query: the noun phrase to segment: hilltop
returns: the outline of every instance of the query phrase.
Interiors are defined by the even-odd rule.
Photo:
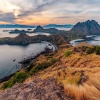
[[[26,95],[26,100],[30,100],[34,99],[39,100],[48,100],[46,99],[55,100],[99,100],[100,94],[100,48],[99,46],[92,46],[86,43],[83,43],[74,47],[73,48],[70,44],[60,45],[60,46],[58,50],[52,53],[41,55],[27,67],[16,73],[8,82],[4,83],[3,88],[12,87],[12,88],[6,90],[1,92],[0,95],[0,99],[5,98],[2,100],[7,100],[7,98],[14,100],[20,100],[18,99],[24,100]],[[14,87],[13,85],[17,82],[18,82]],[[19,83],[22,82],[24,83]]]
[[[74,32],[75,30],[78,31],[83,32],[87,34],[88,35],[100,35],[100,25],[94,20],[88,20],[85,22],[80,22],[75,25],[72,29]]]

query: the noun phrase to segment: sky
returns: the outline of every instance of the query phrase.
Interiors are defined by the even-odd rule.
[[[76,24],[78,22],[82,22],[88,20],[96,20],[99,24],[100,22],[100,0],[0,0],[0,24],[19,24],[34,25],[38,25],[55,24]]]

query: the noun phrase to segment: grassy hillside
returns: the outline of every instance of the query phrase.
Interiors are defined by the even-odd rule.
[[[60,46],[58,50],[52,53],[44,55],[39,56],[37,59],[26,68],[21,70],[20,72],[20,76],[17,72],[17,75],[13,76],[9,81],[4,83],[2,87],[5,88],[9,87],[13,86],[16,82],[22,82],[24,81],[25,84],[31,83],[34,80],[38,78],[40,78],[44,80],[49,78],[53,78],[56,80],[57,84],[63,84],[66,96],[73,98],[75,100],[99,100],[100,98],[100,56],[98,52],[97,54],[97,50],[99,52],[100,48],[99,46],[91,46],[86,43],[84,43],[79,45],[78,45],[75,47],[70,46],[69,44],[63,45]],[[20,81],[21,76],[23,78],[24,76],[24,80],[21,80]],[[91,51],[92,48],[92,52],[90,53],[89,54],[89,50]],[[14,83],[10,86],[8,85],[12,83]],[[16,79],[17,76],[17,81]],[[22,72],[22,76],[21,74]]]

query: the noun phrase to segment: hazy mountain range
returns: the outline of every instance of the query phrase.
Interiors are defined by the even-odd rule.
[[[62,25],[54,24],[49,24],[42,27],[53,28],[57,28],[55,27],[60,28],[71,28],[75,25],[69,24]]]
[[[33,25],[28,25],[14,24],[0,24],[0,28],[35,28],[37,26]],[[58,28],[56,27],[61,28],[72,28],[74,26],[70,24],[61,25],[53,24],[49,24],[42,27],[47,28]]]
[[[0,28],[35,28],[36,26],[25,25],[15,24],[0,24]]]

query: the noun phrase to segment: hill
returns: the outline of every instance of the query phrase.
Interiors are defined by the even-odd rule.
[[[32,32],[41,32],[54,34],[58,34],[59,33],[60,34],[64,32],[64,31],[56,29],[57,28],[50,28],[46,29],[40,26],[37,26],[35,30]]]
[[[100,47],[92,46],[86,43],[84,43],[73,47],[69,44],[63,45],[61,45],[57,51],[45,55],[41,55],[26,68],[22,69],[21,71],[16,73],[9,81],[4,83],[3,88],[12,87],[12,88],[6,90],[1,92],[0,95],[0,99],[4,98],[4,100],[13,98],[13,100],[20,100],[18,99],[24,100],[25,98],[24,96],[26,95],[26,100],[28,100],[28,98],[30,98],[29,100],[35,99],[37,100],[39,99],[44,100],[48,99],[53,100],[59,99],[60,100],[99,100],[100,94],[100,55],[95,53],[98,52],[93,48],[98,48],[100,51]],[[93,52],[89,53],[88,50],[92,50],[90,49],[94,50]],[[24,78],[23,83],[19,83],[22,82],[22,77]],[[14,87],[13,85],[17,82],[18,82]],[[25,76],[29,75],[28,78]],[[17,89],[17,93],[16,91]]]
[[[83,32],[87,34],[88,35],[100,35],[100,25],[94,20],[88,20],[85,22],[80,22],[75,25],[72,29],[74,32],[75,30],[78,31]]]
[[[24,33],[20,33],[19,35],[13,38],[8,37],[4,38],[0,38],[0,44],[4,44],[15,45],[27,45],[33,43],[39,43],[43,41],[51,42],[57,45],[58,45],[62,44],[67,43],[67,42],[64,37],[65,36],[59,35],[61,34],[49,35],[50,36],[42,35],[30,36]]]

